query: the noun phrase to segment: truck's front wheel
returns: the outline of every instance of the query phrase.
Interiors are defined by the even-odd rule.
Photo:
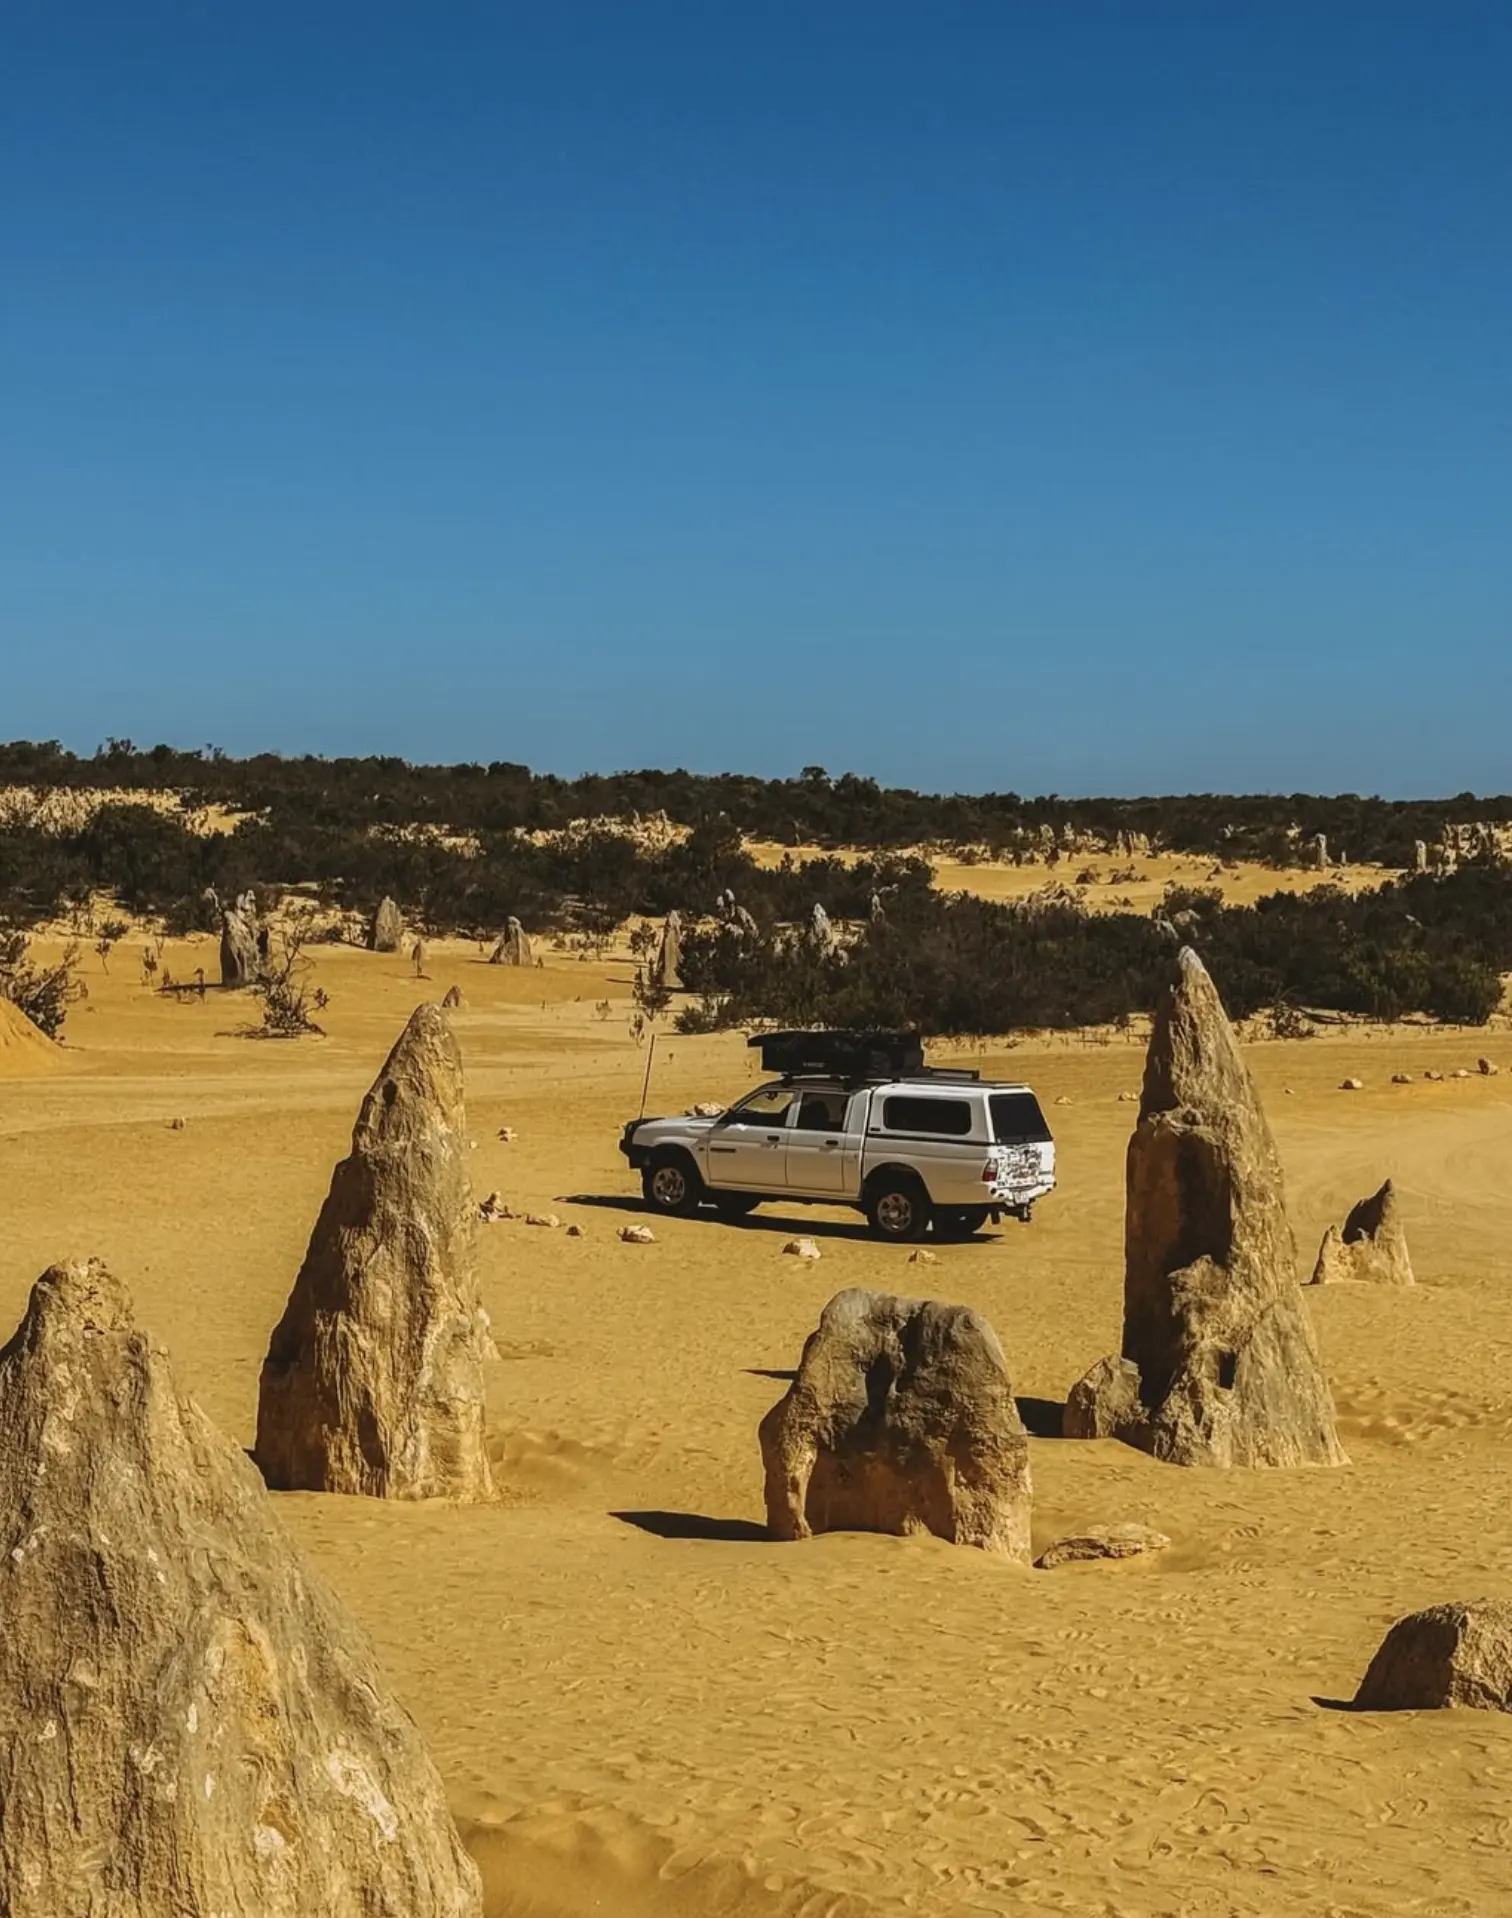
[[[912,1242],[922,1239],[930,1224],[931,1206],[921,1181],[903,1174],[879,1176],[867,1193],[865,1203],[866,1216],[873,1234],[880,1239],[895,1242]]]
[[[673,1151],[656,1155],[648,1163],[642,1173],[643,1197],[648,1209],[666,1216],[688,1217],[697,1211],[704,1195],[703,1181],[695,1165],[685,1153]]]

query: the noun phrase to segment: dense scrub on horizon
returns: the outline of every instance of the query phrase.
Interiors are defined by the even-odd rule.
[[[1469,1025],[1484,1023],[1500,1003],[1500,974],[1512,968],[1512,874],[1492,867],[1468,867],[1446,879],[1421,878],[1353,896],[1329,887],[1303,895],[1275,894],[1250,907],[1225,906],[1216,892],[1172,892],[1160,920],[1131,914],[1091,915],[1072,905],[998,904],[967,895],[909,892],[890,904],[886,922],[865,927],[849,949],[826,955],[805,939],[742,940],[729,928],[691,932],[683,943],[682,976],[702,1000],[682,1014],[686,1029],[755,1024],[910,1025],[932,1035],[953,1036],[1122,1022],[1152,1007],[1177,937],[1202,952],[1233,1016],[1312,1007],[1391,1020],[1413,1011]]]
[[[387,894],[430,933],[496,936],[512,914],[531,932],[577,928],[606,931],[635,913],[711,912],[720,893],[732,890],[764,925],[806,917],[817,900],[839,918],[864,916],[874,891],[929,890],[930,868],[920,859],[889,855],[850,863],[830,856],[760,869],[727,819],[703,823],[678,843],[650,850],[611,830],[588,832],[540,844],[506,831],[479,833],[474,846],[450,844],[432,836],[307,820],[287,813],[243,819],[230,833],[200,833],[182,818],[144,804],[108,803],[74,832],[56,832],[33,825],[0,824],[0,925],[31,926],[86,906],[99,894],[109,894],[125,912],[162,919],[171,931],[207,930],[216,924],[206,891],[228,900],[252,886],[274,893],[298,889],[333,907],[368,912]]]
[[[194,801],[262,814],[276,831],[422,825],[482,835],[564,827],[576,819],[658,813],[688,827],[724,815],[745,835],[780,843],[889,850],[931,844],[1011,849],[1022,836],[1045,827],[1101,834],[1135,833],[1172,850],[1296,864],[1314,833],[1357,862],[1411,866],[1415,841],[1436,842],[1446,825],[1473,820],[1512,822],[1512,797],[1392,801],[1355,795],[1190,795],[1135,798],[922,794],[849,773],[834,777],[814,766],[787,780],[646,770],[565,779],[510,762],[421,767],[390,756],[332,759],[264,754],[245,759],[114,740],[89,757],[75,756],[53,742],[0,743],[0,785],[179,790]]]
[[[1304,1005],[1391,1019],[1413,1010],[1464,1022],[1484,1022],[1499,1002],[1499,974],[1512,968],[1512,868],[1472,861],[1446,877],[1418,876],[1354,895],[1326,886],[1301,895],[1276,894],[1246,908],[1224,906],[1216,890],[1171,894],[1165,909],[1176,931],[1131,912],[1093,915],[1074,904],[1002,904],[937,891],[926,861],[885,854],[850,864],[834,856],[758,868],[730,818],[705,819],[676,844],[651,846],[603,829],[536,842],[508,829],[479,829],[466,843],[279,807],[219,834],[196,831],[184,817],[143,804],[110,802],[72,832],[0,823],[0,927],[29,928],[109,896],[126,912],[161,919],[172,932],[215,926],[209,890],[225,900],[252,886],[274,894],[297,890],[333,908],[367,913],[388,893],[423,931],[495,938],[512,914],[531,931],[607,931],[634,914],[659,915],[675,907],[697,922],[731,889],[761,929],[759,941],[689,923],[683,978],[708,1004],[694,1016],[724,1022],[915,1023],[931,1033],[954,1034],[1115,1022],[1152,1006],[1164,952],[1178,931],[1206,955],[1234,1014]],[[794,936],[816,902],[862,928],[841,959]],[[882,898],[886,919],[866,924],[874,893]]]

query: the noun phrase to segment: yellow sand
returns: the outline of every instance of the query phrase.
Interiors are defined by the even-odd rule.
[[[261,1045],[227,1035],[247,1010],[217,995],[180,1006],[96,969],[67,1027],[75,1071],[7,1084],[0,1099],[0,1332],[15,1322],[35,1274],[64,1254],[102,1253],[126,1278],[186,1384],[237,1442],[252,1438],[258,1365],[362,1093],[416,999],[461,984],[476,1189],[581,1223],[584,1238],[509,1223],[479,1230],[480,1276],[505,1361],[490,1372],[492,1440],[507,1499],[482,1511],[286,1496],[279,1509],[373,1636],[390,1679],[424,1728],[499,1914],[855,1918],[868,1913],[1266,1914],[1485,1914],[1512,1909],[1512,1721],[1485,1713],[1360,1718],[1314,1701],[1348,1698],[1389,1621],[1426,1602],[1512,1592],[1512,1518],[1508,1518],[1512,1076],[1392,1088],[1389,1073],[1512,1058],[1508,1034],[1388,1032],[1250,1050],[1283,1150],[1304,1268],[1328,1222],[1391,1173],[1403,1195],[1419,1288],[1399,1294],[1344,1286],[1311,1295],[1353,1467],[1297,1475],[1178,1471],[1115,1446],[1033,1441],[1037,1544],[1090,1521],[1141,1519],[1176,1540],[1163,1559],[1035,1573],[932,1541],[845,1535],[793,1546],[762,1541],[757,1425],[830,1292],[857,1282],[967,1301],[992,1317],[1023,1395],[1052,1401],[1118,1338],[1123,1154],[1141,1062],[1136,1046],[1053,1043],[990,1053],[984,1064],[1038,1085],[1060,1136],[1063,1184],[1035,1218],[916,1266],[859,1236],[853,1215],[771,1207],[746,1230],[704,1220],[660,1226],[653,1247],[617,1243],[635,1184],[614,1147],[620,1121],[635,1112],[645,1057],[625,1031],[629,966],[551,955],[543,972],[489,968],[469,946],[428,942],[430,981],[417,986],[407,958],[321,949],[317,975],[331,993],[327,1040]],[[661,1040],[651,1108],[737,1094],[753,1077],[739,1039]],[[175,978],[215,961],[206,941],[168,949]],[[780,1255],[794,1227],[820,1239],[817,1267]]]

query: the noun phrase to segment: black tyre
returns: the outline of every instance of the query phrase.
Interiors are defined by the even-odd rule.
[[[938,1237],[953,1239],[966,1239],[980,1231],[989,1221],[991,1208],[985,1206],[966,1206],[939,1209],[935,1216],[935,1232]]]
[[[693,1161],[684,1152],[669,1151],[655,1155],[645,1167],[642,1176],[643,1196],[647,1209],[665,1216],[687,1217],[696,1212],[704,1197],[703,1181]]]
[[[922,1239],[930,1225],[932,1210],[926,1191],[919,1180],[904,1174],[882,1175],[868,1190],[865,1200],[865,1211],[873,1236],[896,1243],[912,1242]]]
[[[732,1221],[738,1221],[748,1216],[760,1202],[760,1195],[726,1192],[721,1191],[706,1194],[720,1218]]]

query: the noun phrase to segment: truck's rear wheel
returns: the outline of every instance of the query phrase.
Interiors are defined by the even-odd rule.
[[[957,1239],[968,1238],[983,1228],[989,1220],[991,1208],[986,1206],[963,1206],[938,1209],[935,1215],[935,1232],[938,1237]]]
[[[697,1168],[687,1154],[677,1151],[668,1151],[654,1156],[642,1171],[643,1200],[650,1210],[668,1216],[687,1217],[696,1212],[704,1196],[703,1182]]]
[[[866,1215],[873,1235],[892,1242],[911,1242],[922,1239],[930,1224],[931,1208],[928,1197],[920,1181],[905,1174],[881,1175],[868,1191],[865,1201]]]

